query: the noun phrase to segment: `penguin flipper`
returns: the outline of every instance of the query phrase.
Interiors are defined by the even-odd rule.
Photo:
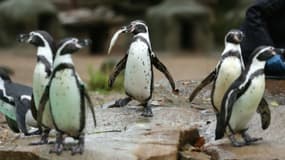
[[[237,89],[231,89],[233,90],[228,90],[226,94],[224,94],[228,96],[224,96],[223,99],[222,103],[221,110],[218,114],[217,112],[217,120],[216,129],[215,133],[216,135],[215,139],[221,139],[224,135],[230,119],[232,111],[233,106],[235,102],[238,97],[239,90]]]
[[[268,104],[265,98],[263,97],[261,100],[261,101],[257,109],[257,113],[259,113],[261,118],[262,125],[262,129],[264,129],[264,130],[268,128],[270,124],[271,120],[271,112]]]
[[[94,106],[88,93],[84,85],[81,85],[81,89],[83,90],[84,97],[86,98],[88,105],[91,111],[94,124],[95,128],[97,124],[96,121],[96,117],[95,113]]]
[[[172,91],[175,93],[179,92],[178,91],[175,87],[175,80],[174,82],[173,78],[170,73],[166,67],[156,56],[152,56],[151,58],[152,62],[157,69],[165,75],[169,82],[172,88]]]
[[[29,135],[28,132],[26,124],[26,115],[28,111],[30,108],[30,103],[28,102],[22,102],[20,98],[17,98],[15,101],[16,118],[16,120],[18,127],[25,135]]]
[[[216,75],[216,70],[213,70],[208,76],[204,78],[201,82],[193,91],[189,97],[189,102],[191,103],[196,96],[205,86],[209,84],[215,79]]]
[[[36,121],[37,117],[37,111],[34,101],[34,96],[32,93],[31,100],[31,109],[30,107],[32,115]]]
[[[19,129],[16,121],[7,116],[5,116],[6,121],[9,127],[13,132],[18,133],[21,131]]]
[[[119,73],[125,68],[127,60],[128,55],[127,54],[122,58],[124,59],[122,59],[117,63],[109,77],[108,86],[110,88],[112,88],[114,82]]]

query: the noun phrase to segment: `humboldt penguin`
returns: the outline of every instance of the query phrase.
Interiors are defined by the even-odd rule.
[[[18,40],[23,43],[28,43],[33,45],[38,48],[37,49],[37,62],[34,69],[33,76],[33,97],[35,105],[34,113],[33,114],[36,119],[37,115],[37,111],[39,108],[39,103],[45,89],[49,81],[52,71],[52,66],[55,52],[56,48],[55,43],[52,37],[48,32],[44,31],[33,31],[27,34],[21,34],[18,36]],[[50,111],[49,103],[47,103],[43,115],[42,125],[43,129],[43,133],[40,141],[32,143],[32,145],[36,145],[49,143],[48,142],[48,137],[50,130],[54,128],[51,118]]]
[[[240,44],[244,37],[244,34],[239,30],[231,30],[226,34],[225,39],[225,48],[222,53],[221,56],[220,60],[213,71],[196,87],[192,93],[189,98],[189,101],[192,102],[192,101],[201,89],[207,85],[212,82],[214,82],[211,95],[211,101],[214,108],[217,113],[220,109],[221,102],[224,94],[228,88],[236,78],[238,78],[244,68],[244,64],[242,58]]]
[[[36,119],[32,116],[31,111],[31,106],[34,104],[31,97],[32,97],[32,88],[28,86],[13,82],[12,81],[8,73],[1,69],[0,70],[0,112],[4,114],[8,125],[11,130],[16,133],[22,132],[26,136],[32,135],[41,134],[41,130],[39,129],[35,131],[28,131],[30,127],[39,128],[37,124]]]
[[[53,71],[48,84],[46,88],[40,101],[40,104],[38,112],[38,122],[41,123],[43,116],[43,112],[45,109],[47,101],[49,100],[52,119],[52,121],[57,132],[54,148],[50,150],[50,154],[51,153],[61,154],[63,150],[63,142],[64,140],[63,135],[65,134],[79,141],[78,142],[77,145],[71,148],[72,154],[78,153],[82,154],[84,149],[84,133],[86,114],[85,116],[86,110],[85,98],[87,100],[89,108],[90,106],[95,126],[96,124],[95,114],[94,110],[93,105],[85,87],[85,86],[76,72],[71,56],[75,52],[81,48],[89,44],[89,40],[79,40],[76,38],[67,38],[60,42],[57,48],[56,54],[53,65]]]
[[[245,67],[242,57],[240,45],[241,41],[245,38],[243,32],[239,30],[234,29],[229,31],[226,35],[224,40],[225,44],[225,48],[222,53],[220,60],[213,71],[209,75],[205,77],[199,85],[194,89],[189,98],[189,101],[192,102],[196,95],[207,85],[213,81],[213,85],[211,93],[211,103],[216,113],[219,114],[223,96],[229,87],[241,74],[244,71]],[[269,107],[265,99],[263,99],[258,108],[257,111],[260,115],[262,120],[262,128],[265,129],[269,127],[270,121],[270,112]]]
[[[149,37],[149,33],[147,25],[143,21],[139,20],[132,21],[128,26],[122,27],[119,31],[115,33],[111,41],[108,53],[110,53],[111,49],[114,45],[115,41],[120,33],[131,33],[134,35],[131,42],[127,54],[119,62],[115,67],[110,76],[108,84],[109,87],[112,87],[116,77],[123,69],[125,69],[124,82],[124,86],[127,97],[126,98],[117,100],[114,105],[108,107],[122,106],[126,105],[133,99],[137,100],[144,106],[144,110],[141,116],[149,117],[153,117],[150,101],[152,97],[153,89],[153,65],[166,76],[171,86],[174,93],[177,93],[178,91],[175,87],[175,83],[171,75],[165,66],[158,58],[155,54],[152,49],[151,44]]]
[[[253,138],[248,135],[247,131],[249,122],[253,116],[259,105],[262,99],[264,93],[265,87],[265,80],[264,67],[267,60],[275,55],[274,48],[269,46],[260,46],[253,51],[249,64],[239,77],[231,85],[223,97],[221,108],[218,117],[216,131],[216,139],[221,139],[224,135],[226,131],[231,142],[234,146],[240,146],[247,145],[262,139],[263,138]],[[235,139],[235,133],[240,133],[244,140],[244,142],[240,142]]]

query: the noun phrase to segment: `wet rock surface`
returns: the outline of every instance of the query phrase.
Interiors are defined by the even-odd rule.
[[[128,106],[120,108],[101,109],[102,105],[118,98],[124,98],[124,94],[101,95],[96,93],[91,93],[93,101],[96,105],[96,114],[98,127],[94,128],[91,116],[88,117],[85,142],[85,150],[83,155],[79,155],[71,156],[70,151],[65,151],[59,156],[53,154],[49,154],[49,149],[54,145],[32,146],[27,145],[31,142],[38,141],[39,136],[27,137],[17,134],[10,133],[5,127],[0,129],[1,134],[6,132],[8,139],[1,138],[0,151],[0,155],[1,159],[19,159],[23,160],[28,159],[60,159],[58,160],[73,159],[122,159],[126,160],[139,159],[157,160],[164,159],[170,160],[175,159],[189,160],[230,159],[262,159],[266,160],[271,159],[285,159],[284,148],[285,150],[285,139],[284,135],[285,131],[284,122],[285,107],[280,100],[280,95],[276,94],[272,95],[268,90],[266,93],[266,98],[271,105],[272,119],[270,127],[266,130],[261,130],[260,117],[256,114],[251,122],[249,130],[250,135],[257,137],[263,137],[263,140],[253,145],[237,148],[231,146],[227,138],[214,142],[215,116],[210,104],[210,86],[202,90],[191,105],[188,102],[188,97],[193,88],[199,83],[194,81],[181,81],[177,82],[179,90],[181,91],[179,96],[175,95],[171,93],[169,84],[164,79],[154,86],[155,87],[152,104],[153,108],[154,117],[150,118],[141,117],[142,107],[136,101],[132,101]],[[74,139],[66,138],[67,147],[74,143]],[[51,140],[54,140],[54,132],[51,136]]]

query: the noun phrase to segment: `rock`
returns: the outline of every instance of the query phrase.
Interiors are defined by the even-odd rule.
[[[231,146],[229,141],[225,137],[221,142],[217,141],[216,142],[212,141],[211,144],[207,144],[205,148],[206,152],[212,156],[212,159],[218,160],[221,159],[228,159],[249,160],[247,159],[254,160],[285,159],[285,153],[284,155],[285,145],[285,140],[284,136],[285,132],[284,125],[285,117],[283,116],[285,113],[285,106],[281,106],[277,107],[271,108],[272,117],[270,127],[266,130],[261,129],[260,119],[259,115],[256,114],[252,120],[249,127],[249,134],[254,137],[262,137],[263,140],[254,144],[248,146],[240,147],[235,147]]]
[[[188,151],[182,151],[184,152],[180,152],[180,160],[211,160],[211,157],[208,155],[202,152]]]
[[[0,148],[0,153],[1,159],[16,159],[23,157],[22,159],[55,159],[64,160],[83,159],[110,160],[116,159],[129,160],[143,159],[144,160],[163,160],[161,159],[173,160],[177,159],[179,150],[182,143],[194,143],[196,138],[200,138],[198,130],[188,121],[194,119],[196,116],[188,108],[182,107],[154,107],[153,110],[155,116],[152,118],[145,118],[140,116],[142,107],[132,106],[128,106],[124,108],[116,108],[106,109],[96,108],[96,114],[98,127],[94,129],[90,115],[88,119],[85,141],[85,150],[83,155],[71,156],[70,151],[65,151],[59,156],[53,154],[49,154],[49,149],[54,145],[32,146],[27,145],[30,143],[39,140],[39,136],[25,137],[17,139],[12,143],[5,145]],[[67,146],[74,143],[73,139],[67,138],[66,140]],[[54,137],[50,139],[54,140]]]

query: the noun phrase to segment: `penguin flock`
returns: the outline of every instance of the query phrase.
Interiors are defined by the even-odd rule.
[[[40,145],[54,143],[54,147],[50,149],[50,153],[55,153],[59,155],[65,150],[64,140],[67,135],[79,141],[69,149],[72,154],[82,154],[84,150],[84,146],[86,118],[86,107],[91,110],[94,126],[96,128],[96,120],[94,108],[84,83],[81,79],[74,66],[72,59],[72,54],[84,47],[90,45],[89,39],[65,38],[57,44],[50,34],[45,31],[33,31],[26,34],[20,34],[17,38],[20,43],[25,43],[30,44],[37,48],[36,57],[37,62],[34,69],[32,87],[16,83],[12,81],[9,75],[5,70],[0,68],[0,112],[4,115],[11,130],[17,133],[22,132],[25,136],[34,135],[40,135],[40,140],[29,145]],[[263,130],[269,127],[271,118],[269,106],[264,97],[265,83],[264,67],[267,60],[276,54],[276,49],[270,46],[260,46],[254,50],[250,59],[250,63],[244,64],[240,47],[240,44],[244,37],[243,33],[239,30],[230,30],[225,37],[225,47],[220,59],[215,69],[194,89],[189,97],[190,104],[200,91],[208,84],[213,83],[211,95],[211,102],[216,115],[217,120],[215,133],[216,140],[228,136],[233,146],[239,147],[253,143],[262,139],[261,137],[252,137],[246,132],[248,128],[248,124],[255,112],[260,114]],[[172,89],[172,94],[179,94],[179,90],[176,89],[175,82],[167,68],[152,50],[148,27],[144,21],[136,20],[129,24],[120,28],[112,37],[108,51],[108,55],[121,33],[128,33],[132,34],[132,38],[128,50],[125,55],[115,66],[109,77],[108,86],[111,88],[120,72],[124,69],[124,86],[126,97],[115,101],[115,102],[106,107],[122,107],[128,104],[132,99],[140,102],[144,109],[141,115],[145,117],[153,117],[151,102],[153,90],[153,66],[163,73],[168,80]],[[56,141],[51,143],[48,139],[51,129],[56,131]],[[238,141],[235,136],[238,134],[242,135],[243,141]]]

